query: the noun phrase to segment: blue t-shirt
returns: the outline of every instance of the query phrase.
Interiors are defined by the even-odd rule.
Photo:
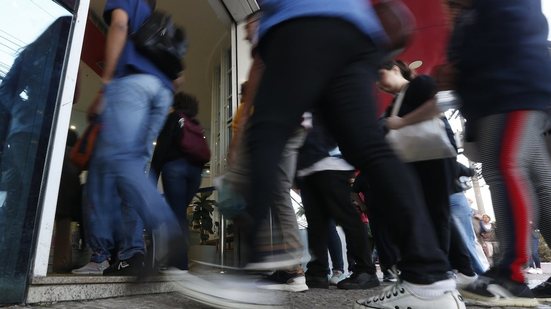
[[[333,17],[343,19],[351,23],[377,43],[388,39],[387,38],[368,0],[258,0],[263,13],[259,31],[259,37],[261,38],[274,26],[288,20],[301,17]]]
[[[160,69],[147,58],[136,50],[136,47],[130,38],[128,38],[124,48],[117,64],[114,78],[123,77],[132,74],[140,73],[153,75],[159,78],[167,88],[173,90],[173,85],[172,80],[165,75]],[[128,14],[129,22],[129,35],[137,30],[152,13],[152,9],[145,0],[107,0],[104,10],[104,18],[109,25],[112,11],[116,9],[122,9]]]

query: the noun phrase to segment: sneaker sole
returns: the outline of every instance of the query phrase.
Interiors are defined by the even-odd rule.
[[[470,305],[475,305],[485,307],[537,307],[539,304],[538,300],[534,298],[533,299],[527,298],[506,298],[490,297],[486,297],[476,294],[470,292],[465,290],[460,290],[461,295],[465,298],[465,302]]]
[[[268,290],[275,290],[291,292],[303,292],[308,290],[309,289],[307,285],[305,284],[269,284],[267,285],[257,285],[258,288]]]
[[[103,274],[103,272],[76,272],[72,271],[71,273],[75,275],[79,275],[96,276],[102,276]]]
[[[286,309],[290,307],[286,304],[273,303],[269,304],[264,304],[257,302],[256,303],[250,302],[243,302],[214,295],[205,293],[198,290],[189,288],[184,285],[183,282],[174,282],[175,290],[193,301],[217,308],[232,309],[256,309],[254,308],[263,309],[273,308],[276,309]]]
[[[341,290],[363,290],[375,288],[380,286],[381,285],[380,282],[373,282],[363,286],[345,287],[339,287],[337,284],[337,288]]]

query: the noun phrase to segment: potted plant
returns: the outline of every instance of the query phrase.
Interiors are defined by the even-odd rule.
[[[197,230],[200,232],[201,245],[205,244],[210,237],[210,235],[214,234],[213,227],[213,221],[212,214],[216,205],[216,201],[210,198],[212,194],[212,191],[208,192],[201,192],[196,195],[191,205],[193,209],[191,222],[192,229]]]

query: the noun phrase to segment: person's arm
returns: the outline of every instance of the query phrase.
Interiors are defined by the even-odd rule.
[[[436,98],[431,98],[422,105],[411,112],[402,117],[396,116],[391,116],[386,119],[386,127],[392,130],[399,129],[403,127],[421,122],[427,120],[431,119],[440,114],[440,112],[436,104]]]
[[[111,13],[111,22],[108,29],[106,41],[105,56],[105,65],[102,77],[102,82],[107,85],[110,82],[114,75],[117,64],[126,42],[128,34],[128,22],[129,20],[127,12],[121,9],[114,9]]]

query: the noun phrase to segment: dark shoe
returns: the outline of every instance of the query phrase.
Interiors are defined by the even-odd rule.
[[[502,276],[497,276],[492,272],[480,276],[475,282],[465,288],[460,289],[461,294],[467,299],[469,304],[490,307],[534,307],[538,306],[538,302],[530,289],[526,284],[513,281]]]
[[[336,285],[340,289],[350,290],[367,289],[379,286],[380,284],[379,280],[375,274],[363,273],[353,273],[350,277],[341,281]]]
[[[551,278],[546,281],[535,287],[531,290],[534,296],[537,300],[539,300],[547,302],[551,302]]]
[[[295,273],[279,270],[261,280],[257,281],[257,287],[264,289],[273,290],[279,290],[293,292],[302,292],[308,290],[304,274],[302,272],[298,273]]]
[[[328,289],[329,287],[329,279],[325,276],[314,276],[306,274],[306,284],[309,288],[313,288]]]
[[[125,260],[120,260],[112,265],[108,268],[103,271],[103,276],[142,276],[145,274],[144,269],[144,254],[137,254],[129,259]]]
[[[386,268],[383,272],[383,282],[397,282],[398,280],[397,276],[391,270],[387,269]]]

